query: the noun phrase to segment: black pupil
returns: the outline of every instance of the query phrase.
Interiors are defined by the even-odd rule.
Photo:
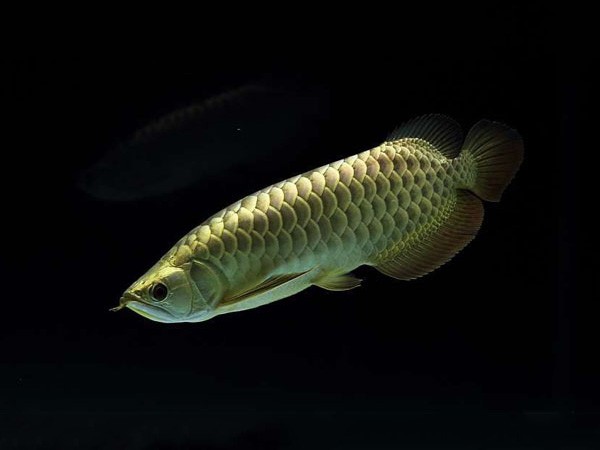
[[[153,286],[151,290],[151,294],[154,300],[159,301],[160,301],[164,300],[167,296],[168,292],[167,288],[164,284],[160,283],[158,283]]]

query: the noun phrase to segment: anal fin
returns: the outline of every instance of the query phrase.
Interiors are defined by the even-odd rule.
[[[327,272],[314,281],[313,284],[324,289],[334,291],[343,291],[352,289],[360,286],[362,280],[353,276],[351,273]]]
[[[375,264],[376,269],[389,276],[403,280],[411,280],[422,276],[436,269],[448,261],[461,250],[474,238],[482,223],[484,212],[482,202],[474,195],[465,191],[458,191],[455,207],[446,220],[440,227],[430,233],[422,235],[402,248],[398,254],[388,260],[380,261]]]

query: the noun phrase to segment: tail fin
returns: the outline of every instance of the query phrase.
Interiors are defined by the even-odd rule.
[[[475,166],[475,180],[473,185],[468,188],[482,199],[487,201],[498,202],[503,192],[516,173],[523,159],[523,140],[517,131],[499,123],[486,120],[481,120],[471,128],[465,140],[461,154],[469,155]]]

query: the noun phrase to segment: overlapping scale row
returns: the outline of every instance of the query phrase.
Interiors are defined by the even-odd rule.
[[[362,264],[372,261],[378,256],[395,251],[422,227],[440,220],[451,195],[455,175],[450,160],[419,147],[419,143],[396,141],[333,163],[273,185],[247,197],[225,209],[195,229],[180,242],[175,252],[183,254],[192,253],[194,258],[211,260],[219,265],[230,280],[247,279],[269,272],[284,263],[290,270],[307,268],[316,265],[335,266],[336,260],[341,264],[350,257]]]

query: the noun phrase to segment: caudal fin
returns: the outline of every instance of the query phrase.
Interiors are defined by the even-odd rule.
[[[462,153],[470,156],[470,160],[474,162],[476,174],[474,184],[468,188],[483,200],[495,202],[499,201],[503,192],[516,173],[523,159],[523,140],[517,131],[499,123],[486,120],[481,120],[471,128],[464,142]]]

